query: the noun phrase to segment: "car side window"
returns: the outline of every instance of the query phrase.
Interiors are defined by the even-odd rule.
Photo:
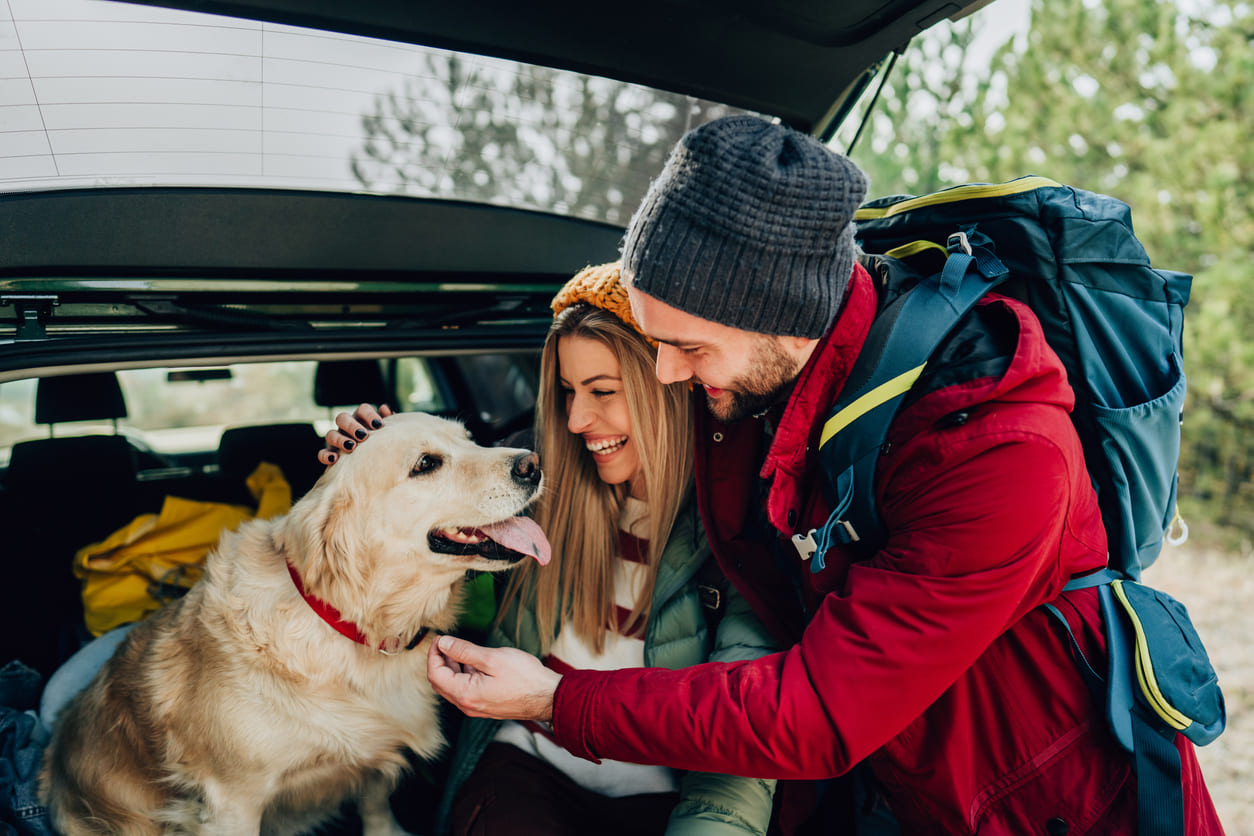
[[[439,385],[428,361],[422,357],[402,357],[397,359],[395,372],[396,392],[400,410],[407,412],[428,412],[439,413],[447,410],[450,406]]]
[[[528,417],[534,409],[538,384],[538,354],[483,354],[457,357],[457,362],[462,378],[472,387],[479,420],[497,430],[508,426],[512,429],[521,429],[512,424],[520,422],[530,423]]]
[[[0,464],[7,465],[11,448],[16,442],[48,435],[47,429],[36,425],[34,421],[34,408],[36,379],[26,379],[7,382],[0,385]]]

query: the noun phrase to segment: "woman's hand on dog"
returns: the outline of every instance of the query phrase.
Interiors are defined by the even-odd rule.
[[[341,453],[351,453],[358,443],[364,442],[368,437],[370,431],[383,427],[382,419],[393,414],[392,409],[385,404],[378,407],[363,403],[352,414],[343,411],[337,415],[335,421],[337,428],[328,432],[325,436],[326,447],[318,453],[318,460],[326,465],[334,464]]]
[[[514,648],[486,648],[452,636],[441,636],[430,645],[428,660],[428,678],[437,693],[457,706],[468,716],[546,722],[552,720],[554,696],[561,675],[544,666],[535,656]]]

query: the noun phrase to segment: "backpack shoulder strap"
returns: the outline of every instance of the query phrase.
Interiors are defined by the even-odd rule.
[[[948,241],[949,255],[942,271],[927,278],[891,302],[877,315],[848,379],[821,432],[819,456],[833,512],[822,528],[792,537],[796,548],[815,574],[825,568],[825,552],[833,545],[855,542],[880,543],[886,536],[875,508],[872,487],[876,463],[891,421],[906,394],[922,373],[929,358],[944,338],[992,286],[1006,277],[1007,269],[993,253],[989,239],[972,229],[955,233]]]

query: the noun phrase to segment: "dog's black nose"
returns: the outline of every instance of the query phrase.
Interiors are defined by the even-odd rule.
[[[542,473],[538,453],[532,452],[520,456],[513,461],[512,476],[518,482],[536,486],[541,482]]]

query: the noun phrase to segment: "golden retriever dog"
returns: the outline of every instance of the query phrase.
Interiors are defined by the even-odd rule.
[[[437,700],[426,678],[427,647],[437,633],[453,629],[466,570],[495,571],[530,557],[547,563],[549,545],[534,522],[518,515],[537,497],[542,479],[537,457],[527,450],[478,447],[460,423],[427,415],[403,414],[388,418],[366,443],[328,469],[311,491],[283,517],[248,522],[224,538],[207,559],[205,577],[183,597],[136,626],[91,683],[60,712],[41,769],[41,796],[63,836],[86,834],[213,834],[217,836],[306,833],[337,814],[344,800],[355,799],[366,836],[404,834],[389,808],[389,797],[408,764],[406,750],[429,759],[443,747]]]

